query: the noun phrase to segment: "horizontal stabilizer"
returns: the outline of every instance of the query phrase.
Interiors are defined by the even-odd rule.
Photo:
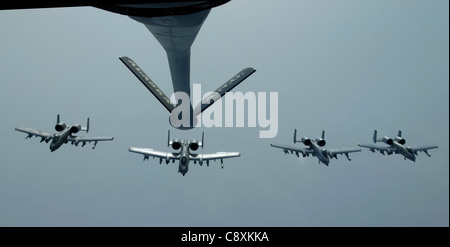
[[[215,102],[222,97],[228,92],[238,85],[256,71],[254,68],[249,67],[242,70],[212,93],[194,108],[194,113],[199,114],[205,110],[209,107]]]
[[[170,98],[165,95],[161,90],[143,71],[133,60],[128,57],[121,57],[119,58],[130,70],[142,83],[161,103],[169,112],[172,112],[175,107],[171,104],[170,99]]]

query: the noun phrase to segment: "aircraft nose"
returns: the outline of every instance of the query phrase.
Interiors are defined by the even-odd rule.
[[[414,155],[408,154],[410,155],[405,156],[405,160],[407,158],[408,159],[414,162],[415,162],[416,157]]]

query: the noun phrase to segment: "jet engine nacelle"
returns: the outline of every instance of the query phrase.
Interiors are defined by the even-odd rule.
[[[59,132],[65,129],[67,128],[65,127],[67,127],[65,123],[62,122],[55,125],[55,130]]]
[[[302,141],[304,145],[310,146],[311,144],[311,140],[310,139],[306,137],[302,137],[301,141]]]
[[[80,131],[82,127],[81,126],[80,124],[75,124],[77,125],[73,125],[70,129],[71,134],[72,133],[76,133]]]
[[[400,137],[396,137],[395,140],[397,142],[402,145],[404,145],[406,143],[405,139],[404,139]]]
[[[325,140],[321,138],[317,138],[315,141],[320,147],[321,145],[321,147],[326,145],[326,141]]]
[[[393,144],[393,140],[391,138],[384,136],[382,139],[383,142],[389,145],[392,145]]]
[[[196,151],[198,148],[199,147],[198,140],[194,140],[190,142],[189,147],[191,150]]]
[[[175,139],[172,141],[172,145],[171,145],[174,150],[177,150],[181,148],[181,141],[179,139]]]

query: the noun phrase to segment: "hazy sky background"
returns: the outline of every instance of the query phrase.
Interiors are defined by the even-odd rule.
[[[88,7],[0,11],[0,84],[0,118],[0,226],[449,226],[449,2],[445,0],[425,1],[404,0],[280,1],[235,0],[212,10],[192,47],[191,83],[201,83],[203,92],[214,90],[243,68],[251,66],[258,70],[234,91],[279,92],[279,133],[274,139],[258,139],[260,128],[203,128],[187,131],[170,128],[167,111],[117,58],[129,55],[168,95],[173,91],[165,51],[144,25],[124,16]],[[270,143],[291,144],[295,127],[301,136],[316,138],[325,129],[328,148],[357,147],[357,143],[371,143],[373,131],[393,138],[401,128],[407,145],[438,145],[439,149],[430,150],[431,158],[420,152],[415,164],[399,155],[386,156],[366,150],[353,154],[351,163],[343,156],[331,161],[329,167],[319,164],[317,158],[299,158],[270,147]],[[166,145],[168,128],[174,138],[199,139],[205,130],[205,148],[200,152],[240,151],[241,158],[225,160],[225,169],[220,169],[220,162],[201,167],[192,163],[185,177],[178,173],[177,164],[160,165],[156,159],[142,162],[143,156],[127,152],[130,146],[147,147],[165,151],[171,151]],[[66,124],[85,123],[87,117],[91,117],[89,136],[115,136],[114,142],[99,143],[93,152],[91,144],[83,148],[65,145],[51,154],[49,144],[39,143],[39,139],[24,140],[25,134],[15,131],[14,127],[29,127],[53,133],[58,112]]]

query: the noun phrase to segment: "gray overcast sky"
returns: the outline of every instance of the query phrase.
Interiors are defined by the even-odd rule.
[[[0,128],[0,226],[449,226],[449,2],[445,0],[426,1],[402,0],[360,1],[353,0],[331,1],[266,1],[249,0],[230,2],[212,10],[192,47],[191,83],[201,83],[203,92],[212,91],[244,67],[252,66],[258,71],[235,89],[244,92],[279,92],[279,133],[274,139],[258,139],[259,128],[204,128],[187,131],[173,130],[168,123],[168,113],[119,60],[118,56],[130,56],[167,93],[172,91],[166,55],[162,47],[143,25],[127,17],[88,7],[0,11],[0,83],[0,113],[2,117]],[[439,145],[439,149],[431,150],[432,158],[420,153],[416,162],[405,161],[400,155],[384,156],[364,150],[350,156],[354,159],[350,163],[342,156],[330,162],[330,166],[319,165],[316,158],[298,158],[269,147],[270,142],[291,144],[294,127],[300,134],[315,138],[326,129],[327,148],[356,147],[356,143],[370,143],[374,128],[382,135],[394,137],[400,128],[408,145]],[[156,159],[142,163],[142,156],[127,152],[130,146],[148,147],[165,151],[168,128],[174,137],[190,139],[201,138],[201,132],[205,131],[205,147],[201,152],[238,151],[243,155],[237,159],[225,160],[225,168],[220,170],[220,161],[204,168],[192,164],[185,178],[178,173],[176,165],[159,165]],[[24,140],[25,134],[14,131],[14,127],[31,127],[52,133],[58,112],[67,124],[83,123],[91,116],[90,136],[116,136],[113,142],[99,143],[95,150],[66,145],[53,153],[37,139]]]

